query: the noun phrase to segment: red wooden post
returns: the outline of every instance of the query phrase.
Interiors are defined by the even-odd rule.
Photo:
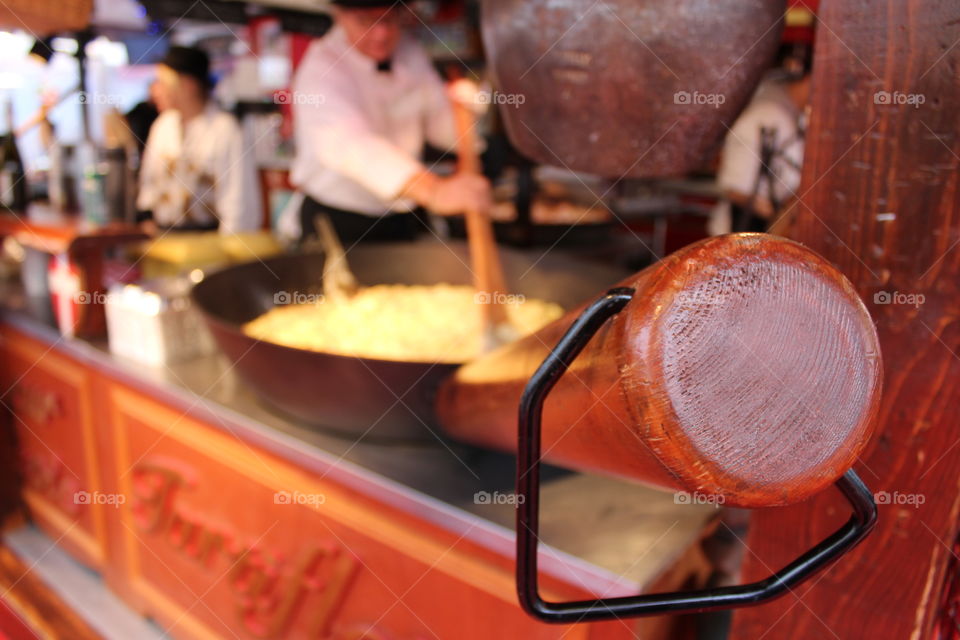
[[[802,203],[792,236],[822,254],[848,275],[867,302],[879,330],[886,377],[876,439],[855,468],[881,501],[879,526],[859,549],[795,594],[771,605],[737,612],[731,638],[797,639],[804,638],[875,639],[928,638],[940,613],[947,572],[960,522],[960,331],[957,320],[960,309],[960,139],[957,132],[960,107],[960,14],[956,0],[825,0],[821,2],[813,83],[813,109],[804,171]],[[744,579],[752,579],[779,567],[847,516],[834,495],[827,493],[800,505],[754,512]]]

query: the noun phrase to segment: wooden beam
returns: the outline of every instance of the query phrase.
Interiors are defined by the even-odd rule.
[[[21,29],[36,37],[42,37],[61,32],[80,30],[88,26],[93,12],[93,0],[5,0],[0,6],[0,29]]]
[[[736,612],[731,638],[776,639],[839,638],[843,640],[889,638],[929,638],[940,609],[960,517],[960,223],[960,6],[956,0],[823,0],[820,11],[813,83],[813,108],[803,175],[802,202],[792,236],[821,253],[848,275],[866,301],[879,330],[886,374],[878,436],[855,468],[869,486],[892,504],[881,504],[879,526],[863,545],[798,591],[771,605]],[[844,521],[848,512],[834,492],[789,508],[755,511],[752,521],[744,579],[754,579],[782,566]]]

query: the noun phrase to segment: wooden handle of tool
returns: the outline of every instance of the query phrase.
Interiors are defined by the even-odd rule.
[[[561,465],[635,479],[669,489],[698,493],[729,505],[752,507],[782,505],[802,500],[830,485],[850,467],[872,434],[872,418],[878,405],[882,374],[877,334],[866,309],[847,280],[824,259],[792,241],[763,234],[738,234],[705,240],[685,248],[620,284],[635,290],[632,300],[598,331],[545,399],[542,424],[543,458]],[[441,425],[458,439],[505,450],[516,450],[518,405],[528,379],[579,314],[582,307],[531,336],[505,346],[460,369],[441,386],[435,405]]]
[[[497,251],[492,223],[486,212],[467,210],[465,214],[467,235],[476,290],[486,295],[488,302],[483,306],[488,326],[497,326],[507,322],[506,310],[502,303],[502,296],[507,293],[502,268]],[[481,163],[476,151],[475,119],[473,114],[467,106],[455,100],[452,101],[457,137],[458,172],[481,174]]]

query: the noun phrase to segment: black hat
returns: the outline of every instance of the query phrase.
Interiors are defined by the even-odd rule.
[[[52,42],[52,38],[48,38],[44,39],[37,39],[31,49],[29,55],[37,56],[38,58],[42,59],[44,63],[48,63],[53,55]]]
[[[395,6],[399,7],[405,5],[405,0],[331,0],[332,5],[345,8],[382,8]]]
[[[205,85],[210,85],[210,63],[209,58],[205,52],[197,48],[177,46],[171,46],[160,63],[181,74],[191,76],[201,81]]]

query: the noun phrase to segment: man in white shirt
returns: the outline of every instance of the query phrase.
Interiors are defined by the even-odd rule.
[[[775,223],[794,201],[800,185],[804,146],[803,128],[804,112],[809,96],[809,76],[800,66],[788,70],[777,69],[760,84],[751,101],[727,134],[722,152],[717,181],[724,198],[707,225],[710,235],[718,235],[732,231],[764,231],[767,226]]]
[[[419,158],[425,141],[443,150],[455,147],[457,135],[449,96],[424,49],[404,33],[402,22],[412,16],[400,0],[333,0],[334,25],[328,34],[311,44],[295,76],[291,92],[297,153],[291,169],[291,181],[306,196],[300,215],[304,236],[312,232],[316,214],[327,214],[344,242],[408,239],[418,231],[419,224],[411,213],[419,204],[437,215],[455,215],[470,209],[486,211],[490,203],[490,184],[481,176],[460,174],[441,178],[423,165]]]
[[[233,116],[219,109],[210,98],[209,58],[198,49],[174,46],[157,69],[158,91],[169,105],[151,126],[144,150],[140,175],[140,190],[137,202],[138,209],[151,212],[156,227],[183,230],[217,230],[226,234],[259,229],[261,216],[253,154],[245,145],[241,129]]]

